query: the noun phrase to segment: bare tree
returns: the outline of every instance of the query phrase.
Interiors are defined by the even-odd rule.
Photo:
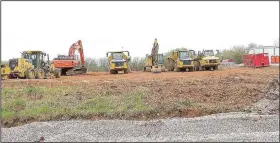
[[[249,45],[248,43],[248,48],[254,48],[258,46],[256,43],[250,43]]]

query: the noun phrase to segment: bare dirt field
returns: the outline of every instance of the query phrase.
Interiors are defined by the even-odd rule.
[[[2,122],[6,128],[36,121],[58,120],[81,119],[133,119],[144,120],[157,118],[178,117],[194,117],[217,113],[242,111],[249,106],[263,98],[268,89],[267,88],[272,79],[279,76],[279,67],[252,68],[240,67],[235,68],[221,68],[216,71],[182,72],[164,72],[155,74],[144,72],[132,72],[128,74],[120,74],[112,75],[104,72],[73,76],[64,76],[58,79],[38,80],[6,80],[2,81],[2,105],[3,109],[2,114]]]

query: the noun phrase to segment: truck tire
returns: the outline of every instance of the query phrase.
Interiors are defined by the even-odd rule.
[[[44,79],[45,77],[45,73],[43,69],[37,69],[36,74],[36,79]]]
[[[35,79],[35,70],[32,68],[28,68],[25,73],[25,77],[28,79]]]
[[[214,68],[214,70],[218,70],[218,66],[217,64]]]
[[[54,71],[54,75],[56,78],[60,78],[61,74],[61,70],[59,69],[55,69]]]

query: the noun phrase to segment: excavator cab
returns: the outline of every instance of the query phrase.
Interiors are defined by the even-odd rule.
[[[164,62],[164,58],[163,54],[158,54],[159,45],[157,39],[155,38],[153,45],[153,46],[152,50],[151,55],[146,54],[145,62],[144,71],[149,72],[158,73],[163,72],[165,71],[165,67],[163,66]]]
[[[124,71],[124,73],[126,73],[130,72],[130,68],[128,62],[130,62],[130,56],[129,51],[115,51],[111,52],[107,52],[106,55],[108,57],[109,63],[109,68],[110,74],[116,74],[120,71]],[[126,52],[127,54],[127,55],[125,54]],[[110,57],[109,55],[110,53]]]

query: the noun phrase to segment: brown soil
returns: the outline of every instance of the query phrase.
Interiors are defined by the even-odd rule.
[[[265,89],[272,79],[279,75],[279,68],[277,67],[254,68],[236,67],[237,68],[225,69],[220,69],[216,71],[183,72],[164,72],[155,74],[146,72],[132,72],[128,74],[120,74],[112,75],[106,72],[92,73],[88,73],[83,75],[69,76],[63,76],[59,79],[37,80],[4,80],[2,84],[3,88],[7,87],[30,86],[59,86],[63,85],[76,86],[82,86],[86,88],[92,88],[104,91],[109,90],[113,90],[116,94],[116,95],[125,93],[134,89],[141,87],[148,89],[148,95],[145,101],[160,111],[166,111],[166,113],[160,112],[162,114],[156,113],[150,116],[183,116],[192,117],[219,112],[240,111],[264,97],[266,91]],[[188,108],[180,108],[180,104],[177,109],[169,108],[170,103],[180,102],[181,101],[189,101],[195,104],[195,106]]]

